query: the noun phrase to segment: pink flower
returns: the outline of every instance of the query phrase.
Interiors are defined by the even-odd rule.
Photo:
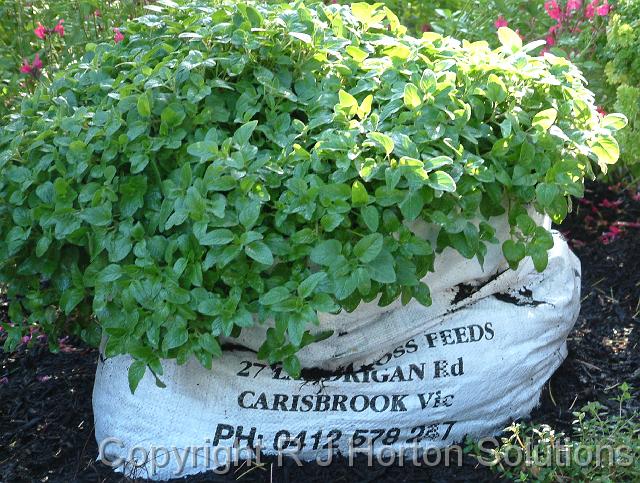
[[[549,28],[549,34],[556,34],[556,32],[562,28],[562,23],[557,23]]]
[[[23,59],[23,63],[20,69],[20,72],[26,74],[31,74],[32,70],[31,66],[28,61],[27,59]]]
[[[582,0],[568,0],[567,3],[566,7],[566,11],[569,13],[579,9],[582,7]]]
[[[552,47],[556,44],[556,41],[554,36],[552,35],[548,35],[546,38],[546,42],[547,46]]]
[[[622,204],[622,200],[610,201],[611,200],[605,198],[600,204],[601,207],[609,209],[615,209],[621,205]]]
[[[593,0],[586,6],[585,11],[585,17],[588,18],[592,18],[594,17],[596,8],[598,4],[599,0]]]
[[[423,32],[427,32],[431,31],[431,25],[427,23],[426,23],[422,25],[421,30]]]
[[[635,202],[636,201],[640,202],[640,192],[637,193],[633,195],[632,194],[632,198]]]
[[[600,240],[605,244],[611,243],[613,241],[618,238],[618,237],[622,232],[617,226],[613,225],[609,227],[609,230],[601,235]]]
[[[115,34],[114,37],[114,41],[115,43],[119,43],[123,41],[125,37],[124,36],[121,32],[119,28],[114,28],[113,30]]]
[[[548,0],[544,5],[545,10],[550,17],[555,20],[562,20],[562,12],[556,0]]]
[[[97,17],[101,17],[101,11],[98,9],[97,8],[94,12],[94,16]]]
[[[508,25],[508,23],[504,17],[505,16],[500,15],[494,23],[494,24],[496,28],[507,27]]]
[[[42,60],[40,59],[39,54],[36,53],[33,61],[30,65],[27,59],[23,59],[23,64],[21,65],[20,72],[24,74],[28,74],[34,77],[38,77],[43,66]]]
[[[604,16],[608,15],[611,9],[611,5],[605,0],[603,4],[597,7],[596,10],[597,15],[602,16]]]
[[[39,21],[36,29],[34,29],[34,32],[37,37],[43,40],[45,40],[49,32],[47,28],[43,26]]]
[[[57,33],[60,37],[64,37],[65,33],[64,26],[63,27],[64,19],[59,19],[58,24],[53,28],[53,32]]]
[[[599,106],[596,109],[599,115],[603,117],[607,115],[607,113],[604,109],[603,107]]]
[[[32,63],[31,67],[33,71],[38,71],[42,69],[43,65],[38,53],[36,53],[34,59],[33,63]]]

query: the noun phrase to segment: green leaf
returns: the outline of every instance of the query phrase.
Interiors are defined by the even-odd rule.
[[[340,90],[338,94],[339,96],[339,106],[349,117],[353,117],[357,112],[359,107],[357,99],[353,96],[344,90]]]
[[[496,103],[500,103],[506,100],[507,96],[507,88],[503,81],[499,77],[494,74],[490,74],[488,78],[487,95],[489,99]]]
[[[337,240],[325,240],[316,245],[312,250],[310,256],[311,261],[317,264],[327,266],[332,264],[340,254],[342,249],[341,243]]]
[[[506,259],[509,264],[510,268],[515,270],[518,266],[519,262],[524,259],[526,250],[525,245],[521,242],[516,242],[509,239],[504,242],[502,246],[502,250],[504,255]]]
[[[368,263],[375,259],[381,252],[383,245],[383,237],[379,232],[366,236],[357,242],[353,249],[354,255],[359,258],[361,262]]]
[[[422,74],[420,82],[420,88],[423,92],[427,93],[431,93],[435,92],[437,84],[436,74],[430,69],[425,69]]]
[[[200,244],[206,246],[216,246],[225,245],[230,243],[235,240],[235,235],[230,230],[226,229],[217,229],[205,234],[205,235],[199,239]]]
[[[371,132],[368,136],[372,139],[378,144],[382,147],[387,155],[391,154],[394,148],[394,143],[392,139],[388,136],[382,133],[378,132]]]
[[[104,204],[103,205],[96,207],[87,208],[81,211],[79,215],[81,219],[91,225],[98,226],[105,226],[109,225],[112,221],[111,204]]]
[[[362,50],[355,46],[351,45],[346,47],[346,51],[356,62],[360,63],[364,61],[369,55],[368,53]]]
[[[301,41],[307,44],[311,45],[313,44],[313,40],[311,36],[305,33],[297,32],[289,32],[288,34],[292,37]]]
[[[123,275],[121,266],[113,264],[106,266],[103,270],[101,270],[97,278],[99,282],[104,283],[108,283],[116,281],[120,279]]]
[[[84,291],[80,289],[75,288],[65,290],[60,300],[60,306],[64,311],[67,316],[76,308],[78,304],[84,300],[85,296]]]
[[[272,265],[274,261],[273,255],[270,249],[264,242],[260,241],[254,241],[245,247],[245,253],[251,258],[265,265]]]
[[[553,203],[555,198],[560,195],[560,190],[556,185],[547,183],[541,183],[536,186],[536,196],[539,203],[545,208],[550,207]]]
[[[406,83],[404,89],[404,98],[403,96],[405,106],[411,109],[414,109],[418,107],[422,104],[422,98],[417,86],[411,83]]]
[[[135,393],[136,390],[146,371],[146,363],[139,361],[134,361],[130,366],[128,370],[128,381],[130,390],[132,394]]]
[[[532,127],[538,127],[545,132],[549,130],[556,120],[557,116],[557,110],[553,108],[551,108],[538,112],[534,117],[532,123]]]
[[[200,158],[200,161],[207,161],[213,159],[218,153],[218,148],[217,144],[211,141],[202,141],[188,145],[187,152],[191,155]]]
[[[178,323],[174,321],[170,323],[163,342],[163,347],[168,350],[183,346],[188,340],[188,332],[184,324],[185,323]]]
[[[591,145],[591,149],[603,173],[607,173],[608,165],[616,163],[619,157],[620,151],[617,140],[610,136],[600,136],[593,141]]]
[[[289,290],[285,287],[280,286],[272,289],[266,293],[260,296],[259,300],[262,305],[269,306],[277,304],[287,300],[290,296]]]
[[[535,268],[538,272],[543,272],[546,268],[548,264],[548,251],[540,247],[534,245],[532,249],[530,254]]]
[[[366,118],[371,112],[373,99],[373,95],[368,95],[363,101],[358,108],[357,113],[358,117],[362,120]]]
[[[498,37],[500,42],[504,48],[508,51],[512,52],[516,52],[522,48],[522,40],[519,34],[507,27],[500,27],[498,30]]]
[[[249,141],[259,121],[255,120],[246,123],[236,130],[233,136],[233,140],[237,145],[242,146],[246,145]]]
[[[326,279],[326,272],[316,272],[307,277],[303,282],[299,285],[297,290],[300,297],[305,298],[309,297],[313,292],[319,283],[325,279]]]
[[[447,165],[452,165],[453,161],[450,157],[446,156],[437,156],[426,160],[423,164],[423,169],[426,171],[432,171]]]
[[[626,127],[628,123],[627,117],[622,114],[614,113],[605,115],[600,121],[600,127],[608,129],[614,131],[620,130]]]
[[[248,229],[252,227],[257,221],[259,217],[260,213],[260,205],[257,201],[252,201],[245,204],[243,208],[239,214],[239,221],[244,227]]]
[[[222,350],[217,338],[213,335],[209,333],[205,333],[200,335],[199,339],[199,343],[201,347],[215,357],[222,357]]]
[[[140,116],[145,117],[150,117],[151,113],[151,108],[149,98],[146,94],[143,94],[138,97],[137,104],[137,109]]]
[[[301,365],[299,359],[294,355],[293,355],[286,358],[283,362],[283,368],[292,378],[296,379],[300,378],[301,372]]]
[[[366,205],[368,201],[368,194],[366,189],[362,182],[355,180],[352,185],[351,192],[352,204],[355,206],[359,206]]]
[[[443,171],[435,171],[429,175],[429,179],[427,181],[427,185],[431,187],[436,190],[448,192],[454,192],[456,189],[456,184],[452,177],[447,173]]]
[[[420,193],[416,191],[410,191],[400,205],[400,209],[404,218],[409,221],[415,220],[420,214],[424,206],[424,201]]]
[[[396,277],[393,257],[388,251],[382,251],[378,257],[370,262],[367,267],[371,279],[381,283],[389,284],[396,282]]]
[[[36,247],[36,252],[35,252],[37,257],[42,257],[47,251],[50,246],[52,241],[51,238],[50,238],[46,236],[42,236],[38,241]]]
[[[377,209],[373,206],[367,206],[362,208],[361,212],[365,223],[371,232],[375,232],[378,230],[379,222],[379,214]]]

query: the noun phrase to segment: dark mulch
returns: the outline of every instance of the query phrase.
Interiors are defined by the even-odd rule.
[[[597,400],[608,405],[622,381],[640,387],[640,328],[638,324],[640,297],[640,230],[636,224],[640,219],[640,201],[630,193],[595,184],[587,194],[587,201],[580,204],[561,228],[583,263],[583,298],[581,315],[569,339],[569,357],[549,382],[543,393],[541,404],[532,416],[534,421],[548,423],[561,429],[569,429],[573,412],[589,401]],[[71,340],[59,354],[52,354],[35,341],[12,354],[0,352],[0,482],[109,482],[128,481],[95,460],[97,448],[93,433],[91,394],[97,355],[95,351]],[[366,461],[359,459],[353,468],[338,459],[326,469],[309,463],[299,469],[292,460],[280,468],[268,462],[261,468],[236,467],[226,476],[201,475],[186,480],[192,482],[216,481],[335,482],[491,481],[496,478],[485,468],[476,468],[473,460],[466,458],[462,467],[367,466]],[[633,404],[640,405],[637,390]]]

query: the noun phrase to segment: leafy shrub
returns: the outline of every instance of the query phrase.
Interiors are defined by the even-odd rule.
[[[162,357],[185,362],[192,354],[207,368],[221,352],[218,336],[235,336],[244,328],[275,318],[258,356],[274,363],[280,360],[293,376],[301,371],[295,351],[325,334],[311,334],[319,312],[355,309],[362,301],[430,303],[428,287],[419,280],[432,270],[435,256],[447,247],[482,262],[488,243],[496,242],[490,218],[508,211],[513,236],[502,248],[511,267],[530,255],[539,271],[545,267],[552,237],[526,214],[528,204],[560,221],[570,208],[569,196],[582,196],[584,176],[593,176],[592,163],[604,170],[617,159],[618,146],[611,134],[625,123],[621,116],[600,117],[577,69],[562,57],[530,58],[518,35],[506,28],[499,32],[504,47],[493,51],[484,42],[469,44],[427,32],[421,40],[408,36],[391,10],[361,3],[348,7],[231,3],[176,6],[165,0],[166,13],[149,15],[127,25],[127,40],[117,45],[101,44],[22,104],[20,115],[0,131],[0,278],[6,289],[14,326],[7,343],[16,343],[26,323],[42,323],[45,332],[56,333],[66,326],[95,342],[103,332],[108,336],[106,355],[133,354],[132,388],[147,366],[160,375]],[[440,228],[436,247],[415,235],[406,225],[418,219]]]
[[[606,66],[607,80],[617,89],[615,101],[612,106],[629,117],[629,127],[620,132],[621,155],[635,177],[640,178],[640,60],[638,53],[640,46],[640,0],[620,0],[611,19],[607,31],[607,41],[606,50],[610,59]]]
[[[627,410],[628,403],[632,398],[630,385],[622,384],[620,394],[616,399],[618,407],[615,412],[598,402],[591,402],[575,412],[571,437],[553,429],[548,425],[535,425],[515,423],[505,430],[505,435],[497,446],[492,448],[485,444],[468,443],[466,450],[477,457],[481,463],[489,465],[497,472],[513,481],[557,482],[561,481],[584,482],[597,482],[640,481],[640,414]]]

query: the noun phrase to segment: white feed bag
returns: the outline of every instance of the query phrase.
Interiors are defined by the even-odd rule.
[[[432,287],[433,307],[425,308],[416,302],[380,309],[371,320],[346,328],[338,317],[325,323],[345,330],[320,344],[324,354],[312,345],[300,358],[306,368],[317,362],[324,375],[320,381],[291,381],[281,369],[265,366],[250,349],[227,351],[210,372],[194,360],[182,366],[165,360],[163,380],[168,387],[159,389],[148,371],[132,396],[126,374],[132,359],[127,356],[114,357],[98,364],[93,398],[96,437],[105,459],[125,464],[117,469],[153,479],[167,479],[210,470],[251,453],[246,447],[258,447],[261,454],[276,454],[279,447],[305,461],[327,457],[327,443],[345,455],[409,451],[419,448],[442,448],[461,441],[465,435],[481,437],[495,434],[511,420],[526,416],[538,402],[542,386],[566,357],[566,338],[579,312],[580,264],[557,233],[546,271],[537,274],[529,259],[516,271],[507,270],[482,281],[468,279],[468,285]],[[238,343],[251,347],[258,331]],[[134,471],[132,458],[145,465]],[[329,376],[326,369],[344,368]]]

